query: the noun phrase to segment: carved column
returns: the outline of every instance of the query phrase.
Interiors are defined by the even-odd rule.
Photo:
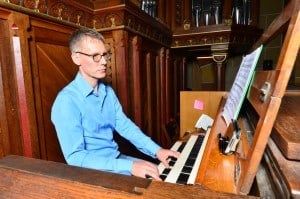
[[[165,86],[166,96],[166,119],[168,120],[171,116],[171,112],[170,108],[172,103],[173,103],[171,99],[172,99],[172,92],[171,92],[173,84],[171,84],[171,80],[172,80],[171,74],[173,74],[171,70],[170,61],[170,50],[168,49],[166,49],[165,58],[165,62],[166,72],[165,76],[166,76]]]
[[[213,61],[216,63],[216,69],[217,69],[216,73],[217,89],[219,91],[224,91],[225,89],[225,68],[227,60],[228,50],[228,45],[215,45],[211,46],[211,48]]]
[[[142,125],[142,113],[141,108],[142,110],[141,99],[141,62],[140,64],[141,51],[140,51],[142,39],[138,36],[135,36],[132,41],[132,50],[133,48],[132,57],[133,55],[132,59],[133,63],[132,64],[133,70],[132,68],[133,75],[132,77],[133,81],[132,85],[133,89],[134,111],[133,109],[134,115],[133,113],[133,118],[136,124],[141,127]]]
[[[159,55],[160,61],[159,66],[160,64],[160,82],[161,82],[160,86],[161,100],[160,98],[161,110],[161,118],[162,124],[165,124],[167,120],[166,117],[165,113],[166,107],[166,76],[165,53],[165,49],[163,46],[160,50],[160,54]]]
[[[123,110],[127,115],[129,112],[129,101],[128,80],[128,67],[126,59],[128,55],[127,54],[127,47],[128,35],[126,31],[121,30],[117,30],[112,32],[113,38],[115,42],[114,43],[115,59],[116,77],[116,92],[121,103],[123,108]]]

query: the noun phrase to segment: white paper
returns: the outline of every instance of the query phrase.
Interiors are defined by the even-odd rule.
[[[236,120],[238,116],[241,107],[246,95],[248,89],[259,57],[262,49],[262,45],[250,54],[244,56],[234,82],[231,89],[225,104],[222,115],[228,127],[232,120]]]

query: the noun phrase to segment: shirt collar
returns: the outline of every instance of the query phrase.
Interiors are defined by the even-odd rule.
[[[86,97],[89,95],[94,93],[94,91],[93,87],[89,84],[88,83],[82,76],[79,72],[78,72],[75,78],[75,82],[77,83],[78,87],[82,94]],[[104,84],[99,81],[98,86],[98,93],[105,96],[106,94],[106,89]]]

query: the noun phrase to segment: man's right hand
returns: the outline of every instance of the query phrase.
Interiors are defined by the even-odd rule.
[[[134,162],[133,163],[133,167],[131,173],[135,176],[144,178],[149,177],[153,178],[155,180],[162,181],[159,176],[159,174],[157,166],[150,162],[144,161],[136,161]]]

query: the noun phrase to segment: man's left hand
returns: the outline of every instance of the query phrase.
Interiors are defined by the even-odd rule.
[[[161,161],[166,168],[169,168],[169,164],[168,163],[167,158],[171,157],[178,158],[180,154],[179,152],[166,149],[163,149],[163,148],[159,150],[156,154],[157,158]]]

